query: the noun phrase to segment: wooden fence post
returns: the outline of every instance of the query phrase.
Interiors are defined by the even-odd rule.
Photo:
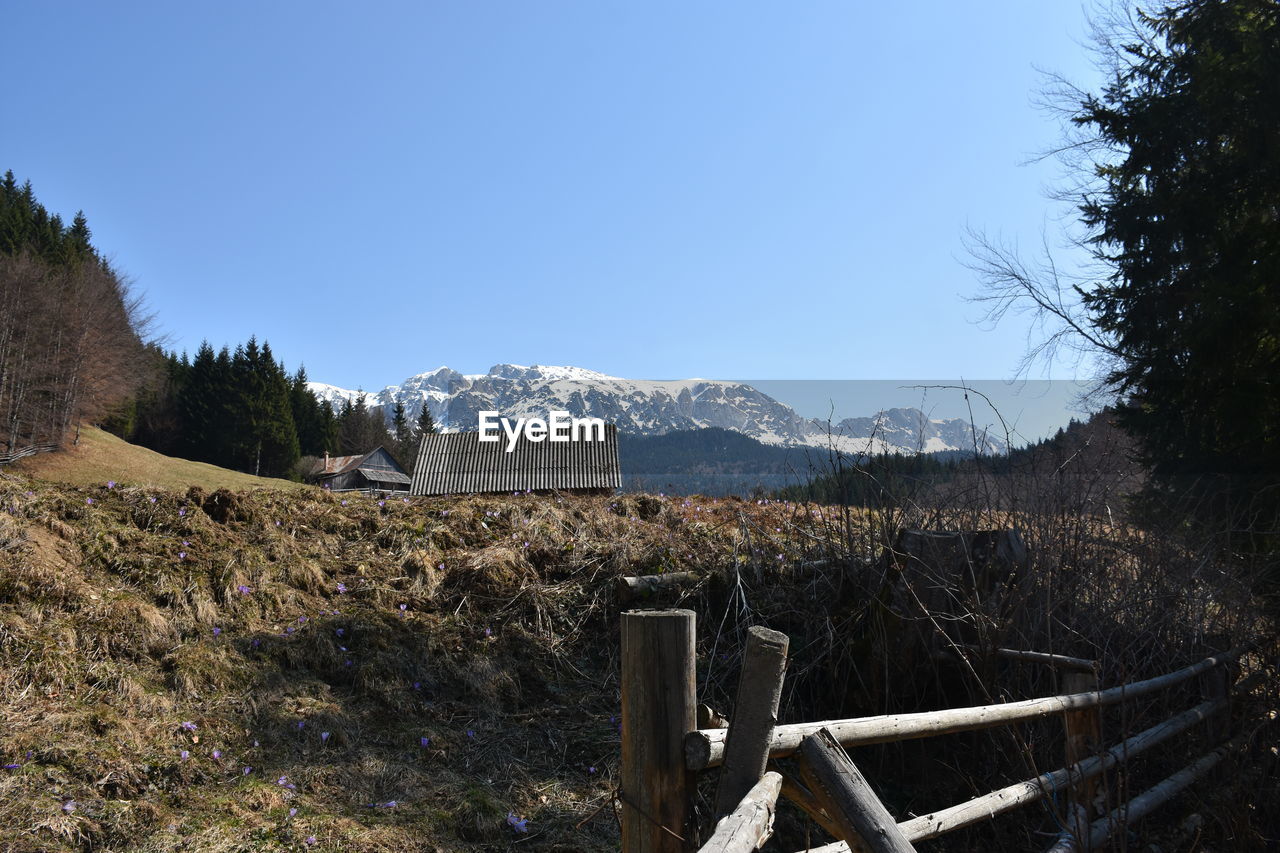
[[[767,763],[782,690],[789,640],[786,634],[756,626],[749,629],[734,707],[726,736],[725,755],[718,782],[713,816],[717,820],[734,811],[741,800],[764,775]]]
[[[1095,707],[1082,710],[1066,712],[1064,716],[1065,744],[1065,765],[1068,769],[1095,754],[1100,743],[1101,731],[1100,708]],[[1087,839],[1092,812],[1092,806],[1098,783],[1093,777],[1085,779],[1076,779],[1071,786],[1067,803],[1067,824],[1078,839]],[[1098,689],[1098,679],[1095,672],[1070,671],[1062,673],[1061,688],[1064,694],[1092,693]]]
[[[861,842],[874,853],[915,853],[915,849],[899,829],[895,819],[891,816],[848,755],[828,730],[824,728],[802,740],[800,747],[801,769],[813,793],[828,814],[842,829],[842,840],[853,850]]]
[[[682,739],[695,728],[695,613],[689,610],[629,611],[621,616],[621,677],[622,731],[620,797],[622,804],[622,853],[681,853],[694,847],[691,827],[692,774],[686,768]]]

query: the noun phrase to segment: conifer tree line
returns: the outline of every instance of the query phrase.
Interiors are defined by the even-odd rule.
[[[390,431],[380,408],[369,406],[363,394],[335,410],[308,388],[305,367],[289,374],[283,362],[276,359],[269,344],[253,337],[233,350],[225,346],[216,352],[206,340],[193,358],[150,347],[148,357],[153,361],[152,379],[103,425],[127,440],[164,453],[263,476],[305,478],[319,457],[363,454],[384,445],[408,471],[412,467],[421,430],[436,431],[428,411],[411,426],[402,402],[396,403]]]
[[[68,225],[38,202],[29,181],[19,186],[11,170],[0,181],[0,455],[32,445],[64,442],[82,420],[95,420],[132,394],[142,378],[144,319],[124,280],[91,243],[91,232],[82,212]]]

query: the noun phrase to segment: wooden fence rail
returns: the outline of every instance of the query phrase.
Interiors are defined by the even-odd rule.
[[[58,450],[58,445],[54,443],[52,444],[40,444],[23,447],[6,454],[0,454],[0,465],[10,464],[24,458],[32,456],[39,453],[52,452]]]
[[[810,853],[907,853],[915,842],[988,820],[1013,809],[1063,793],[1072,795],[1068,811],[1085,815],[1084,785],[1137,754],[1201,724],[1219,741],[1229,702],[1228,678],[1216,674],[1245,651],[1239,647],[1164,675],[1114,687],[1001,704],[790,725],[775,725],[787,647],[786,635],[760,628],[751,629],[735,708],[726,728],[694,728],[694,613],[687,611],[629,611],[622,616],[623,748],[620,791],[623,853],[749,853],[769,839],[778,796],[789,798],[838,840]],[[892,819],[843,748],[983,729],[1038,719],[1054,714],[1065,715],[1067,766],[899,824]],[[1098,709],[1164,690],[1210,673],[1202,684],[1203,702],[1099,752],[1096,743]],[[1103,843],[1109,834],[1169,800],[1220,761],[1232,746],[1226,743],[1098,821],[1075,820],[1050,853],[1085,850]],[[714,834],[699,847],[693,817],[694,772],[722,764]],[[1061,666],[1079,673],[1075,685],[1096,685],[1081,659],[1021,651],[1008,657]],[[769,760],[797,755],[804,782],[766,769]]]
[[[843,747],[848,747],[900,741],[982,729],[1042,718],[1050,715],[1114,704],[1157,692],[1188,680],[1238,658],[1244,648],[1236,648],[1172,673],[1104,690],[1018,701],[1001,704],[820,722],[783,725],[775,727],[770,753],[771,760],[795,753],[803,738],[823,728],[829,729]],[[685,738],[686,761],[690,770],[701,770],[720,765],[723,759],[726,729],[692,731]]]

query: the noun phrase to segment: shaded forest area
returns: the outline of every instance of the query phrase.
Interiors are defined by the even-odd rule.
[[[143,339],[146,323],[124,280],[91,243],[91,232],[82,212],[68,225],[38,202],[30,183],[19,185],[10,170],[0,183],[0,454],[9,454],[32,445],[63,443],[70,429],[82,421],[100,418],[134,393],[144,377]]]

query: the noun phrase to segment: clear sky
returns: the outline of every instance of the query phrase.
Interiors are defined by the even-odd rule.
[[[963,266],[965,226],[986,228],[1034,246],[1063,212],[1044,198],[1056,164],[1021,165],[1060,138],[1056,120],[1034,107],[1047,68],[1096,89],[1085,41],[1085,12],[1073,2],[806,3],[504,0],[357,4],[310,2],[7,3],[0,167],[32,181],[41,202],[68,219],[83,207],[98,245],[136,282],[177,350],[266,338],[291,369],[304,362],[313,380],[374,389],[443,364],[470,374],[500,362],[577,365],[631,378],[891,379],[915,376],[1009,377],[1026,345],[1016,323],[992,332],[975,325],[974,275]]]

